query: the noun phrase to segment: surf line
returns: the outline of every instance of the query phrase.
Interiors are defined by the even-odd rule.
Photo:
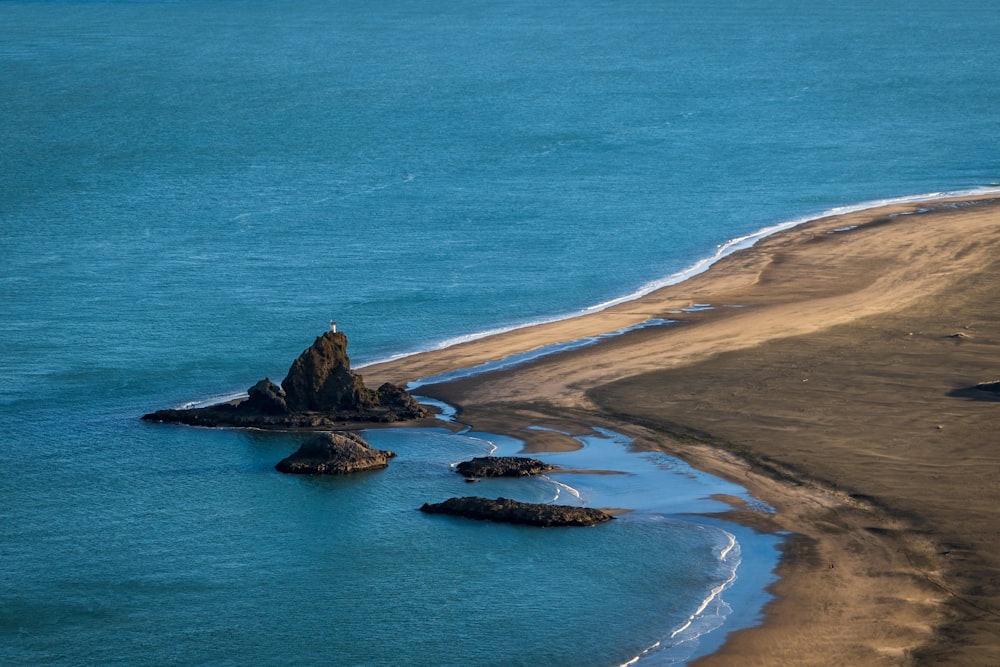
[[[621,667],[630,667],[652,655],[670,651],[683,645],[696,640],[721,626],[727,613],[718,613],[721,622],[711,627],[696,630],[688,637],[686,633],[701,618],[713,601],[718,600],[721,604],[726,605],[721,595],[737,578],[737,570],[742,561],[740,557],[739,544],[734,535],[727,532],[728,544],[721,548],[718,557],[721,563],[731,564],[728,578],[721,583],[711,588],[707,596],[701,603],[694,613],[689,616],[681,625],[670,633],[667,639],[656,642],[628,661],[622,664]],[[730,554],[735,558],[730,562]]]
[[[411,391],[422,386],[461,379],[493,371],[507,369],[554,354],[591,346],[603,340],[620,336],[633,331],[653,327],[675,324],[677,320],[652,318],[640,323],[602,334],[582,338],[571,341],[542,346],[526,352],[510,355],[501,359],[418,379],[407,384],[407,389]]]
[[[712,588],[709,594],[702,602],[696,611],[690,616],[686,622],[670,634],[670,639],[674,639],[679,634],[688,629],[697,618],[701,616],[712,602],[721,595],[721,593],[735,581],[737,569],[741,561],[738,557],[740,551],[736,551],[737,560],[733,564],[729,577],[722,583]],[[728,539],[728,545],[721,550],[719,557],[720,562],[726,563],[728,560],[728,556],[738,545],[734,535],[727,533]]]
[[[828,217],[864,211],[892,205],[926,202],[957,197],[1000,195],[1000,187],[989,186],[961,190],[945,191],[870,200],[856,204],[840,206],[777,223],[717,245],[713,254],[699,259],[687,268],[661,278],[650,281],[628,294],[586,307],[578,311],[522,322],[449,338],[431,345],[356,364],[356,368],[394,361],[429,351],[445,349],[456,345],[534,326],[552,323],[602,311],[614,306],[636,300],[659,289],[682,282],[687,279],[704,272],[718,261],[737,251],[751,247],[764,238],[795,227]]]

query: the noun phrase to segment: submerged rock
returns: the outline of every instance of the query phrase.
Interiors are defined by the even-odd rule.
[[[506,457],[479,457],[457,464],[456,471],[468,478],[511,477],[529,476],[554,470],[557,467],[536,459],[524,457],[504,456]]]
[[[395,456],[393,452],[385,450],[375,450],[361,437],[353,433],[320,433],[309,439],[294,453],[277,464],[274,468],[282,473],[312,475],[340,475],[387,467],[389,460]]]
[[[419,510],[426,513],[444,514],[480,520],[546,527],[569,526],[591,526],[611,520],[612,516],[603,510],[570,506],[520,502],[500,497],[494,500],[478,497],[449,498],[441,503],[432,504],[426,503]]]
[[[347,352],[347,338],[344,333],[329,331],[322,335],[294,361],[280,387],[266,378],[249,389],[247,399],[241,402],[220,404],[201,408],[160,410],[143,416],[142,420],[205,426],[225,426],[271,428],[334,428],[349,422],[377,422],[384,423],[428,417],[428,411],[401,387],[386,383],[373,392],[365,386],[362,376],[350,370],[350,362]]]

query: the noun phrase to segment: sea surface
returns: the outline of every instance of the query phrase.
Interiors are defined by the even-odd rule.
[[[579,453],[544,455],[565,467],[608,471],[465,485],[450,466],[474,455],[518,452],[519,443],[485,433],[398,429],[365,432],[374,446],[399,452],[388,470],[342,479],[289,479],[272,470],[302,436],[142,424],[142,413],[242,391],[264,376],[280,381],[292,360],[334,319],[350,338],[352,360],[360,365],[524,324],[580,313],[675,279],[739,239],[842,207],[911,196],[997,187],[1000,176],[1000,4],[974,0],[805,3],[784,0],[527,2],[178,0],[102,2],[1,0],[0,5],[0,663],[7,665],[567,665],[678,664],[717,648],[729,630],[759,622],[780,539],[703,516],[724,506],[710,497],[721,492],[752,502],[745,491],[662,455],[634,453],[621,435],[606,431],[582,440]],[[478,494],[632,509],[631,513],[593,529],[543,531],[422,515],[418,507],[473,490]]]

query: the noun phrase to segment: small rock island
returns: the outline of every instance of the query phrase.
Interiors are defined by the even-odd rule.
[[[387,382],[374,391],[366,388],[362,376],[350,370],[346,336],[343,332],[329,331],[323,334],[294,361],[280,386],[265,378],[248,389],[248,399],[200,408],[160,410],[143,416],[144,421],[166,422],[208,427],[223,426],[274,429],[333,429],[348,423],[387,423],[424,418],[430,414],[406,390]]]
[[[359,435],[352,433],[338,433],[322,432],[308,439],[296,452],[279,462],[275,467],[279,472],[304,475],[343,475],[388,467],[389,459],[395,457],[395,453],[387,450],[375,450]]]
[[[494,500],[478,497],[449,498],[441,503],[432,504],[426,503],[419,509],[424,513],[443,514],[481,520],[542,527],[575,526],[582,527],[595,525],[611,520],[612,516],[603,510],[571,506],[521,502],[501,497]]]
[[[470,479],[500,477],[518,477],[534,475],[555,470],[555,466],[533,458],[510,456],[488,457],[476,457],[469,461],[465,461],[456,465],[456,472]]]

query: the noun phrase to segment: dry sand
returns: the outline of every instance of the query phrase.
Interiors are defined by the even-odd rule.
[[[733,633],[720,651],[697,662],[701,665],[1000,665],[1000,396],[967,388],[1000,377],[1000,198],[993,196],[896,205],[815,221],[767,238],[718,262],[706,273],[604,312],[512,332],[363,369],[368,382],[404,382],[557,343],[613,331],[654,318],[675,318],[679,324],[637,330],[579,350],[562,352],[519,367],[421,388],[420,392],[458,405],[461,419],[480,430],[515,435],[537,450],[577,446],[572,437],[525,428],[536,424],[578,434],[603,425],[634,437],[638,447],[668,451],[709,472],[737,481],[778,511],[770,517],[734,508],[732,517],[764,530],[791,530],[763,625]],[[712,310],[675,312],[694,303],[711,303]]]

